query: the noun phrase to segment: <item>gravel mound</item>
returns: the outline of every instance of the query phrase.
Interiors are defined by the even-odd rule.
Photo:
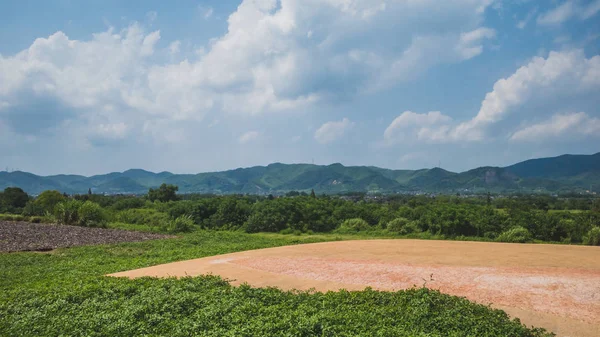
[[[37,224],[22,222],[10,222],[0,221],[0,252],[33,251],[47,251],[60,248],[87,245],[106,244],[141,241],[159,239],[170,238],[174,236],[149,233],[120,230],[113,229],[93,228],[60,225],[42,224]]]

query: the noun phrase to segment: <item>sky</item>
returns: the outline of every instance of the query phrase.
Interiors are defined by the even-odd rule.
[[[276,162],[381,166],[394,169],[442,168],[458,172],[481,166],[506,166],[526,159],[564,154],[592,154],[600,151],[600,0],[446,0],[184,0],[173,2],[158,0],[46,0],[3,0],[0,4],[0,170],[20,170],[45,175],[64,173],[89,175],[140,168],[156,172],[193,173],[248,167]]]

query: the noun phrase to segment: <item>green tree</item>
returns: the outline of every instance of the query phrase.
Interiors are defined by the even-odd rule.
[[[311,189],[311,195],[310,193],[311,198],[314,198],[312,199],[316,198],[316,195],[314,189]]]
[[[154,189],[150,188],[148,194],[148,199],[151,201],[158,201],[162,202],[175,201],[178,199],[176,193],[178,190],[178,186],[163,183],[158,189]]]
[[[22,209],[26,205],[29,200],[28,194],[24,192],[21,188],[15,187],[7,187],[2,194],[2,200],[0,200],[0,203],[3,204],[6,209],[12,212],[16,209]]]
[[[96,203],[89,201],[85,201],[78,209],[78,225],[85,227],[106,227],[107,218],[104,211],[101,206]]]
[[[39,206],[46,212],[54,212],[55,206],[66,199],[64,195],[59,192],[55,190],[48,190],[41,193],[35,200],[35,204]]]

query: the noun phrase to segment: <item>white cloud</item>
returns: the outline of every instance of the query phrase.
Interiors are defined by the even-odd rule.
[[[354,122],[351,122],[348,118],[344,118],[339,121],[330,121],[323,124],[320,128],[315,131],[314,137],[319,143],[324,144],[330,143],[339,139],[349,130],[354,126]]]
[[[586,6],[582,6],[579,1],[573,0],[568,0],[560,5],[540,15],[537,19],[537,23],[541,25],[558,25],[568,20],[575,18],[582,20],[586,20],[596,15],[600,10],[600,0],[596,0],[590,3]]]
[[[248,131],[240,136],[238,139],[239,143],[242,144],[246,144],[253,141],[257,140],[260,135],[261,134],[257,131]]]
[[[585,112],[578,112],[580,113],[560,114],[553,115],[549,120],[523,128],[515,132],[510,138],[511,141],[528,142],[542,142],[554,139],[559,139],[562,141],[567,141],[587,136],[591,136],[600,137],[600,118],[589,117]]]
[[[99,124],[96,129],[96,133],[104,138],[117,139],[122,139],[126,137],[127,132],[128,128],[125,123],[121,122],[122,123],[108,124]]]
[[[438,111],[434,111],[422,114],[409,111],[405,111],[393,120],[384,132],[384,139],[390,143],[399,140],[406,140],[423,138],[424,134],[428,134],[430,131],[429,127],[448,123],[452,121],[451,117],[445,115]]]
[[[486,139],[489,128],[504,120],[530,100],[559,99],[568,100],[581,95],[592,95],[600,90],[600,55],[589,58],[580,50],[559,52],[551,52],[547,58],[537,57],[533,58],[530,63],[520,68],[512,75],[507,78],[498,80],[493,87],[493,91],[487,93],[476,116],[470,120],[459,124],[455,126],[447,125],[420,130],[419,138],[437,142],[448,141],[482,141]]]
[[[100,120],[107,125],[121,123],[124,115],[138,123],[127,122],[147,134],[158,135],[150,125],[181,121],[201,121],[206,115],[224,112],[255,114],[302,109],[323,101],[345,100],[358,94],[408,80],[439,64],[460,62],[480,54],[484,47],[484,41],[495,36],[495,31],[482,26],[485,9],[491,4],[492,0],[418,1],[391,2],[376,0],[244,0],[228,19],[227,33],[213,40],[199,56],[176,63],[159,63],[160,56],[155,51],[161,38],[160,31],[147,32],[137,23],[119,31],[112,28],[84,40],[70,39],[63,31],[35,40],[30,47],[14,55],[0,57],[0,116],[35,101],[52,101],[65,115],[52,118],[80,120],[80,124]],[[167,41],[167,52],[173,55],[180,51],[180,41]],[[203,15],[209,16],[213,14],[209,8],[204,8]],[[152,21],[157,16],[149,12],[148,20]]]

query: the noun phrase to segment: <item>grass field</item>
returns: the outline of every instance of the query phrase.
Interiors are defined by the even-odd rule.
[[[340,236],[290,236],[198,231],[175,239],[61,249],[46,253],[0,253],[0,294],[0,336],[101,336],[163,335],[174,336],[508,336],[544,336],[543,331],[527,329],[516,321],[511,321],[505,313],[455,297],[424,289],[395,292],[381,292],[373,291],[324,293],[286,292],[275,289],[258,289],[247,287],[233,287],[216,277],[207,276],[195,278],[130,280],[109,278],[105,274],[164,263],[246,250],[302,243],[338,240]]]

